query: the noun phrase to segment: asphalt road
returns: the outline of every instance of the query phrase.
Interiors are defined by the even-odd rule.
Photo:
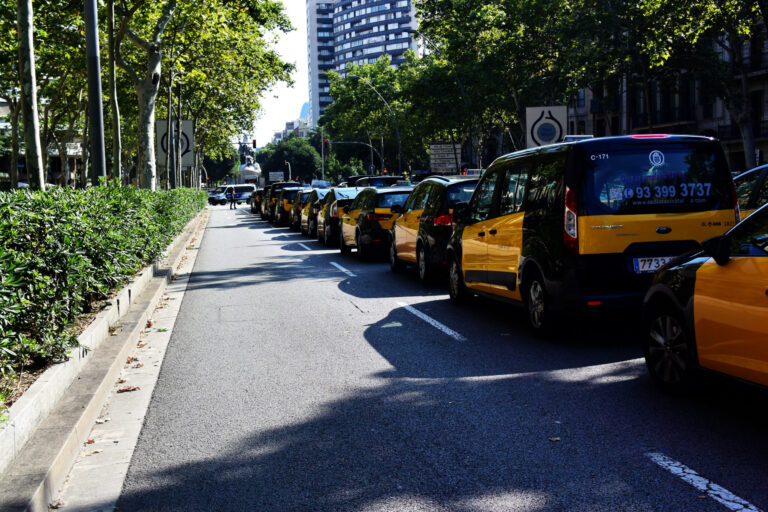
[[[713,495],[726,496],[714,484],[753,505],[752,509],[731,503],[730,510],[768,509],[767,393],[730,382],[709,379],[694,396],[668,396],[653,388],[642,363],[636,323],[630,318],[592,318],[564,327],[550,340],[532,338],[520,310],[479,298],[464,308],[450,304],[445,286],[421,287],[413,270],[393,275],[385,261],[361,262],[287,230],[261,221],[244,207],[235,211],[216,206],[205,234],[117,510],[390,511],[599,511],[728,511]],[[679,467],[672,472],[654,462],[649,454],[660,454],[688,467],[710,483]]]

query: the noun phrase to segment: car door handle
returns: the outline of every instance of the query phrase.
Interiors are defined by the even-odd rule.
[[[495,229],[493,229],[489,231],[490,236],[491,235],[495,235],[497,234],[497,230]]]

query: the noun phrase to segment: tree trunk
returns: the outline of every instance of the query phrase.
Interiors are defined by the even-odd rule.
[[[107,9],[108,13],[108,74],[110,102],[112,122],[112,173],[114,178],[123,185],[127,185],[127,177],[123,175],[121,157],[122,150],[120,114],[117,93],[115,69],[116,64],[114,30],[115,30],[114,19],[114,0],[109,0]]]
[[[137,171],[137,181],[140,188],[148,188],[156,191],[156,172],[154,132],[155,116],[155,105],[160,74],[160,61],[158,52],[156,65],[154,66],[155,72],[150,65],[147,80],[136,87],[139,100],[139,110],[138,139],[139,145]]]
[[[169,74],[168,98],[166,130],[165,166],[165,174],[168,188],[178,188],[178,182],[176,178],[175,165],[172,158],[173,154],[171,150],[171,143],[173,139],[173,125],[172,121],[173,103],[172,91],[173,85],[173,73]]]
[[[49,141],[50,135],[49,118],[50,104],[43,109],[43,118],[41,138],[41,157],[43,165],[43,173],[45,178],[45,182],[47,183],[52,181],[49,172],[50,168],[48,164],[49,152]]]
[[[21,93],[21,108],[24,125],[25,147],[25,160],[28,179],[32,188],[45,190],[45,183],[43,171],[39,126],[33,35],[33,15],[32,0],[19,0],[17,6],[17,24],[19,43],[19,62]]]
[[[10,175],[12,188],[17,188],[19,179],[18,172],[19,148],[19,122],[20,106],[18,101],[14,102],[8,101],[11,117],[11,164]]]
[[[176,129],[175,136],[176,136],[174,149],[175,153],[176,168],[179,176],[183,176],[181,141],[183,133],[182,132],[182,83],[179,81],[179,88],[177,98],[177,106]]]

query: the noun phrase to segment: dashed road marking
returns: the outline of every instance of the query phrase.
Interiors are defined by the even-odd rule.
[[[419,318],[458,341],[466,341],[465,337],[441,323],[411,306],[402,302],[398,302],[399,305]]]
[[[659,452],[651,452],[646,454],[653,462],[690,484],[698,490],[705,493],[710,497],[732,511],[755,512],[762,512],[760,509],[739,497],[722,487],[701,476],[697,472],[681,463],[674,460]]]
[[[332,265],[342,272],[351,277],[356,277],[356,274],[347,269],[335,262],[330,262],[331,266]]]
[[[313,250],[311,248],[302,243],[298,243],[298,245],[305,249],[305,250],[309,251]]]

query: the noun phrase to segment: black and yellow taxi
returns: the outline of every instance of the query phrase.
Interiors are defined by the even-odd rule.
[[[643,348],[647,367],[654,381],[667,389],[687,389],[694,383],[700,369],[709,370],[768,387],[768,206],[763,206],[725,234],[705,241],[702,249],[674,260],[658,272],[644,300],[644,311],[648,329]]]
[[[758,208],[768,202],[768,165],[762,165],[740,174],[734,178],[741,215],[742,220],[750,215]]]
[[[255,214],[261,212],[261,205],[263,197],[264,192],[264,188],[257,187],[251,196],[249,201],[250,205],[251,213]]]
[[[275,203],[275,209],[273,217],[273,222],[278,226],[287,225],[291,210],[301,190],[301,188],[294,186],[290,187],[282,187],[278,193]]]
[[[332,187],[328,192],[325,197],[321,208],[316,216],[317,224],[316,230],[317,234],[317,239],[325,245],[337,245],[339,238],[339,225],[340,215],[342,208],[351,202],[362,189],[350,187]]]
[[[349,205],[344,206],[340,224],[340,239],[339,246],[342,254],[349,254],[352,248],[357,248],[358,257],[365,260],[377,250],[385,248],[389,242],[389,234],[396,215],[392,212],[393,207],[403,205],[411,192],[413,187],[400,187],[385,187],[381,188],[369,187],[362,190]]]
[[[312,190],[307,188],[302,188],[299,192],[289,214],[288,225],[291,230],[298,231],[300,227],[301,212]]]
[[[454,228],[453,209],[456,204],[465,203],[469,200],[479,180],[479,177],[455,176],[433,176],[425,179],[418,184],[402,207],[394,207],[393,212],[401,215],[394,221],[390,236],[389,261],[393,271],[400,270],[406,264],[416,264],[420,280],[425,284],[446,265],[446,248]]]
[[[265,188],[265,198],[262,204],[262,217],[273,222],[275,218],[276,206],[280,191],[286,187],[296,187],[300,184],[292,181],[284,182],[280,182],[273,183]]]
[[[496,159],[482,176],[469,203],[453,208],[457,225],[449,243],[449,292],[453,301],[460,301],[472,292],[525,305],[533,331],[548,331],[559,312],[597,311],[618,307],[639,307],[656,271],[674,257],[700,247],[701,241],[723,233],[739,221],[735,189],[721,145],[714,139],[697,136],[653,134],[599,138],[558,144],[509,154]]]
[[[316,236],[317,219],[317,215],[322,207],[322,203],[328,190],[327,188],[315,188],[310,193],[301,211],[300,224],[300,229],[301,233],[307,236],[312,237]]]

